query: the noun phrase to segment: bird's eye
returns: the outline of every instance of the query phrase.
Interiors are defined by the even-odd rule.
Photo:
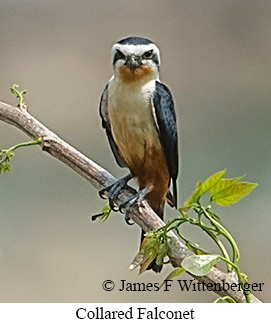
[[[153,50],[148,50],[150,51],[146,51],[143,55],[143,58],[146,59],[151,59],[153,56]]]

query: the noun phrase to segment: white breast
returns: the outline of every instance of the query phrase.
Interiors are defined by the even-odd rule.
[[[134,158],[140,159],[143,163],[146,150],[147,149],[154,145],[160,145],[157,128],[154,115],[153,114],[152,99],[152,94],[155,88],[155,80],[151,80],[151,81],[142,86],[139,83],[136,87],[130,84],[127,85],[112,78],[110,81],[108,89],[108,109],[112,132],[115,141],[120,150],[121,153],[127,164],[129,165]]]

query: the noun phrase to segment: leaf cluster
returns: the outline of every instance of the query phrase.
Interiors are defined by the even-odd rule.
[[[6,173],[11,171],[12,166],[10,160],[14,155],[13,151],[0,149],[0,174]]]
[[[21,107],[25,107],[24,96],[25,95],[27,91],[25,90],[20,91],[18,90],[19,86],[20,85],[14,84],[10,89],[13,94],[15,94],[19,102],[18,101],[18,106]]]
[[[246,182],[239,182],[244,176],[234,178],[230,179],[222,178],[226,174],[226,170],[222,170],[214,174],[208,178],[203,182],[198,182],[195,190],[188,199],[184,202],[184,207],[189,209],[196,203],[198,202],[201,197],[205,194],[209,192],[209,196],[210,202],[214,202],[219,205],[224,206],[229,206],[237,202],[243,198],[251,192],[258,184],[254,183]]]
[[[20,143],[11,147],[8,149],[0,149],[0,174],[6,173],[11,171],[12,167],[11,163],[11,159],[14,155],[14,151],[19,148],[28,146],[39,145],[42,143],[42,139],[41,138],[35,139],[37,140],[26,142]]]
[[[131,264],[129,268],[134,269],[140,265],[140,269],[139,272],[140,274],[144,272],[155,259],[157,265],[161,265],[165,263],[164,259],[167,255],[169,249],[167,236],[164,230],[162,228],[161,230],[153,231],[146,233],[139,252],[134,259]]]
[[[214,174],[202,182],[197,183],[196,188],[183,205],[178,210],[182,215],[168,222],[165,227],[156,231],[152,231],[147,233],[140,250],[141,257],[135,258],[137,262],[137,267],[140,263],[140,273],[147,269],[149,264],[155,259],[157,264],[163,263],[163,258],[167,255],[169,246],[168,242],[167,234],[170,230],[174,230],[185,243],[186,245],[195,255],[187,257],[182,261],[181,267],[174,270],[166,279],[175,277],[186,271],[198,276],[206,275],[218,261],[223,260],[226,264],[228,272],[235,271],[240,283],[247,282],[247,276],[241,273],[238,264],[240,253],[237,244],[231,235],[222,224],[219,216],[210,209],[213,202],[221,206],[229,206],[237,202],[250,193],[258,184],[247,182],[240,182],[243,176],[230,179],[224,178],[226,171],[225,169]],[[181,227],[184,223],[188,223],[201,229],[210,237],[217,246],[222,255],[216,254],[210,254],[196,243],[183,235],[181,231]],[[209,195],[209,205],[205,208],[201,202],[201,198],[205,195]],[[232,257],[230,254],[223,240],[227,240],[232,250]],[[191,217],[188,213],[193,210],[197,217]],[[135,259],[130,268],[135,268]],[[244,293],[248,303],[250,297]]]

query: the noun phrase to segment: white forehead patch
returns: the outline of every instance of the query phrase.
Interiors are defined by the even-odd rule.
[[[115,54],[117,50],[119,50],[125,55],[132,55],[141,56],[146,52],[150,50],[153,50],[156,55],[160,63],[160,52],[158,47],[153,43],[145,45],[140,45],[126,44],[122,44],[116,43],[112,48],[112,56],[114,57]]]

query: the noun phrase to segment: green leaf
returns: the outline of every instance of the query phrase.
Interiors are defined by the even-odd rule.
[[[202,183],[201,188],[199,194],[201,196],[211,189],[225,174],[226,173],[226,169],[223,170],[218,172],[212,175],[206,180]]]
[[[243,182],[239,182],[241,183],[236,183],[229,187],[219,192],[215,195],[213,196],[212,200],[216,203],[222,206],[228,206],[233,204],[237,202],[241,199],[243,198],[250,193],[254,188],[258,186],[259,185],[255,183]]]
[[[197,276],[203,276],[207,274],[211,270],[212,266],[216,264],[221,258],[219,255],[195,255],[187,257],[182,261],[182,267],[186,269],[189,272]]]
[[[3,173],[7,173],[11,171],[12,167],[12,165],[10,163],[6,163],[3,167],[2,169]]]
[[[159,287],[159,291],[165,283],[166,280],[171,280],[176,277],[182,274],[186,271],[183,267],[178,267],[180,268],[175,269],[171,272],[170,273],[164,280],[162,284]]]
[[[164,263],[164,258],[167,256],[168,250],[169,249],[167,243],[164,243],[160,242],[159,247],[157,251],[156,262],[156,264],[160,265]]]
[[[212,200],[213,196],[222,191],[230,187],[241,180],[244,176],[240,176],[232,179],[227,179],[221,178],[211,189],[210,194]]]
[[[174,278],[182,274],[186,271],[183,267],[180,267],[174,270],[167,276],[165,280],[169,280]]]
[[[200,193],[202,183],[200,182],[198,182],[195,190],[190,196],[184,203],[184,206],[189,208],[190,207],[198,200],[200,196],[199,191]]]
[[[194,254],[199,255],[206,254],[208,253],[206,249],[205,251],[201,246],[196,243],[191,241],[187,241],[186,244],[187,248],[193,252]]]
[[[143,261],[144,257],[144,253],[141,251],[139,251],[137,255],[134,258],[129,267],[130,270],[132,270],[138,267]]]
[[[141,274],[145,271],[154,260],[156,257],[156,253],[155,249],[150,248],[145,250],[144,251],[144,256],[140,264],[140,267],[139,274]]]
[[[228,296],[223,296],[225,297],[221,297],[214,301],[213,303],[236,303],[236,302],[232,297]]]
[[[9,150],[7,150],[6,153],[6,155],[8,158],[9,159],[14,156],[14,152]]]

